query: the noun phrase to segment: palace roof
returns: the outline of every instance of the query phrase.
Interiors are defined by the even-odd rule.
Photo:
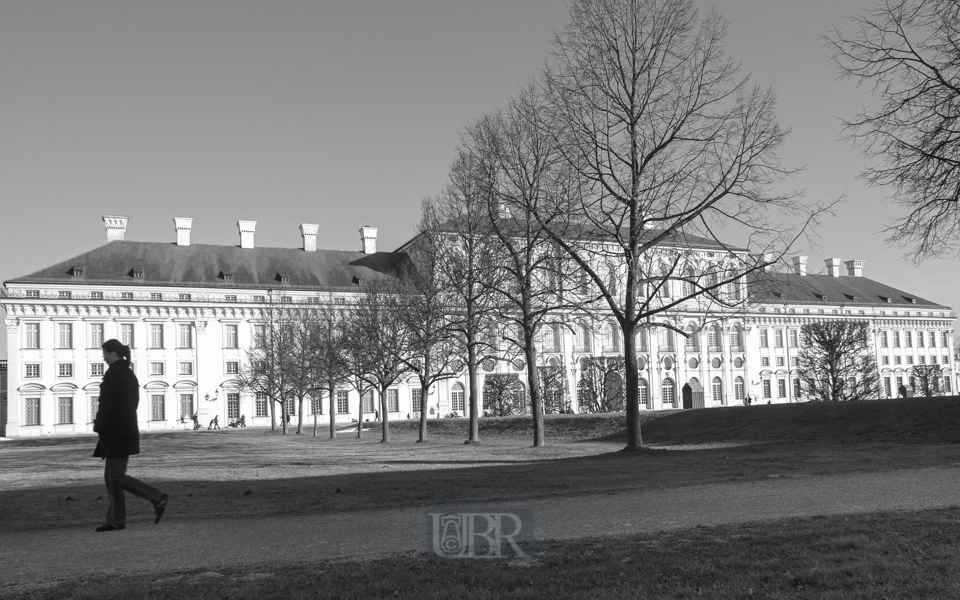
[[[755,279],[754,301],[763,304],[806,303],[830,305],[843,304],[848,306],[885,305],[905,307],[941,308],[949,311],[950,308],[862,276],[833,276],[826,274],[764,273]]]

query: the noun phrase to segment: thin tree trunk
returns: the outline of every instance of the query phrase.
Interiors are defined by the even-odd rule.
[[[303,407],[304,397],[300,397],[298,404],[299,407],[298,412],[299,412],[298,417],[298,424],[296,434],[303,434]]]
[[[639,450],[642,445],[639,400],[639,377],[638,366],[635,349],[636,342],[634,329],[630,328],[628,331],[624,331],[624,350],[626,385],[626,397],[627,445],[626,450]],[[652,394],[652,389],[647,391]]]
[[[329,405],[329,418],[330,416],[329,429],[330,439],[336,439],[336,433],[335,419],[336,411],[335,386],[331,383],[328,389],[329,399],[328,397]]]
[[[382,422],[382,438],[381,443],[388,443],[391,441],[390,436],[390,431],[388,417],[386,393],[387,389],[383,388],[379,390],[380,394],[380,399]]]
[[[534,436],[533,447],[539,447],[544,446],[544,426],[542,404],[539,381],[536,364],[536,351],[532,343],[525,343],[525,356],[527,361],[528,385],[531,401],[531,406],[533,421],[533,432]]]
[[[427,405],[430,386],[421,384],[421,391],[420,422],[418,443],[425,442],[427,438]]]
[[[271,431],[276,431],[275,413],[276,413],[275,405],[275,401],[271,400],[269,404],[270,412],[271,427]]]
[[[287,434],[287,412],[285,400],[282,396],[281,398],[281,418],[282,434],[285,435]]]
[[[480,443],[479,434],[479,414],[480,410],[479,401],[478,378],[476,359],[476,349],[474,344],[468,342],[467,353],[469,396],[470,416],[469,431],[468,444],[476,444]]]

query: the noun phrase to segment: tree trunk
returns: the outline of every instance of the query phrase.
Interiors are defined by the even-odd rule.
[[[426,442],[427,437],[427,404],[429,396],[429,392],[430,386],[421,384],[421,395],[420,418],[419,434],[418,443]]]
[[[544,446],[544,426],[542,404],[539,381],[536,363],[536,350],[533,345],[532,340],[528,340],[525,344],[525,356],[527,363],[528,383],[533,421],[534,447],[540,447]]]
[[[296,434],[303,434],[303,405],[304,399],[302,396],[298,401],[298,424]]]
[[[359,414],[357,430],[357,439],[362,439],[363,423],[364,410],[363,407],[363,392],[360,393]]]
[[[271,431],[276,431],[275,412],[276,414],[275,405],[275,401],[271,400],[269,404],[271,424]]]
[[[381,443],[390,443],[390,431],[388,417],[386,392],[387,390],[385,387],[379,390],[380,394],[380,399],[382,422],[382,438]]]
[[[479,404],[478,376],[476,360],[476,347],[468,338],[467,349],[468,382],[469,388],[469,435],[466,443],[471,444],[475,444],[480,443],[479,436],[479,413],[480,409]]]
[[[626,392],[627,450],[639,450],[642,446],[639,400],[639,375],[635,347],[636,343],[635,336],[635,328],[624,328],[624,349]],[[647,391],[652,394],[652,389]]]
[[[287,412],[285,400],[282,396],[281,398],[281,418],[282,434],[285,435],[287,434]]]
[[[329,405],[329,410],[330,420],[329,427],[330,439],[336,439],[336,433],[335,419],[336,411],[335,386],[331,383],[328,389],[329,399],[328,397]]]

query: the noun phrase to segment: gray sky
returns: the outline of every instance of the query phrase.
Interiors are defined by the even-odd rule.
[[[193,216],[193,242],[238,244],[237,219],[257,220],[257,246],[298,247],[300,222],[320,223],[319,248],[360,248],[359,226],[378,226],[380,249],[393,249],[412,236],[422,198],[441,190],[462,125],[500,104],[526,80],[537,76],[547,57],[551,34],[567,20],[563,0],[354,0],[242,2],[238,0],[90,1],[6,0],[0,10],[0,281],[23,275],[105,243],[101,213],[129,215],[127,240],[174,241],[173,216]],[[864,0],[716,0],[717,9],[731,22],[726,49],[760,83],[773,83],[779,91],[781,122],[794,130],[781,154],[786,165],[806,168],[789,183],[813,198],[848,197],[835,218],[820,231],[822,247],[809,252],[811,270],[823,270],[823,257],[864,258],[866,276],[960,309],[960,279],[954,276],[957,260],[929,261],[915,269],[879,232],[894,213],[880,189],[869,190],[856,179],[863,159],[839,138],[838,116],[850,116],[869,93],[837,77],[818,36],[874,2]]]

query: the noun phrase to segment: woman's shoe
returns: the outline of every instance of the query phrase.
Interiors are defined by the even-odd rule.
[[[101,532],[110,531],[121,530],[125,529],[125,524],[113,525],[115,524],[104,524],[97,527],[94,531]]]

